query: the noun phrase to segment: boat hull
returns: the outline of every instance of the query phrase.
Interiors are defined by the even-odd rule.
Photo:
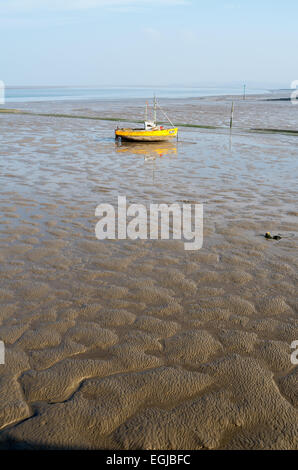
[[[174,128],[170,129],[153,130],[135,129],[116,129],[115,134],[115,138],[121,138],[121,140],[126,141],[148,142],[152,142],[169,141],[177,137],[178,128]]]

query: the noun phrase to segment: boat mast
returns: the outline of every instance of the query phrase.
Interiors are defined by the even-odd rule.
[[[146,100],[145,115],[145,122],[147,122],[148,118],[148,103]]]

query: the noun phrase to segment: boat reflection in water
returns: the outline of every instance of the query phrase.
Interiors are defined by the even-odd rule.
[[[164,157],[172,155],[177,155],[178,151],[176,143],[166,142],[143,143],[125,142],[117,142],[115,147],[117,152],[125,154],[143,155],[145,160],[154,160],[158,157]]]

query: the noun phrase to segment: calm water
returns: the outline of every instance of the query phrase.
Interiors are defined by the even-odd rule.
[[[202,88],[197,87],[179,88],[169,88],[163,87],[159,88],[147,87],[117,87],[109,88],[105,87],[99,88],[81,87],[6,87],[6,102],[22,102],[68,100],[87,100],[94,99],[107,100],[118,99],[147,98],[156,95],[161,98],[184,98],[223,95],[240,95],[244,92],[242,87],[228,88],[218,88],[214,87]],[[247,94],[258,94],[266,92],[266,90],[248,89]]]

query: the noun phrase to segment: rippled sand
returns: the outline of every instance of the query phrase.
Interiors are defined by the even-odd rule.
[[[0,182],[1,233],[0,238],[0,338],[6,345],[6,364],[0,366],[0,447],[28,448],[191,449],[298,449],[297,368],[291,364],[291,342],[298,339],[297,302],[297,137],[280,135],[226,134],[208,131],[181,130],[178,144],[150,146],[116,146],[113,139],[114,123],[27,116],[1,115]],[[116,203],[118,194],[126,196],[129,202],[172,202],[187,201],[204,203],[204,246],[198,252],[187,252],[180,241],[100,241],[95,238],[95,207],[102,202]],[[203,110],[201,121],[216,124],[210,101],[170,102],[167,107],[178,109],[184,122],[195,121]],[[83,109],[91,114],[104,110],[107,116],[124,112],[124,102],[98,103],[36,105],[30,107],[57,112],[66,106],[73,111]],[[281,102],[278,115],[278,103],[262,103],[269,123],[281,126],[287,109],[292,128],[298,124],[297,107]],[[282,234],[282,241],[266,241],[262,235],[267,231]],[[247,104],[253,110],[253,100]]]

